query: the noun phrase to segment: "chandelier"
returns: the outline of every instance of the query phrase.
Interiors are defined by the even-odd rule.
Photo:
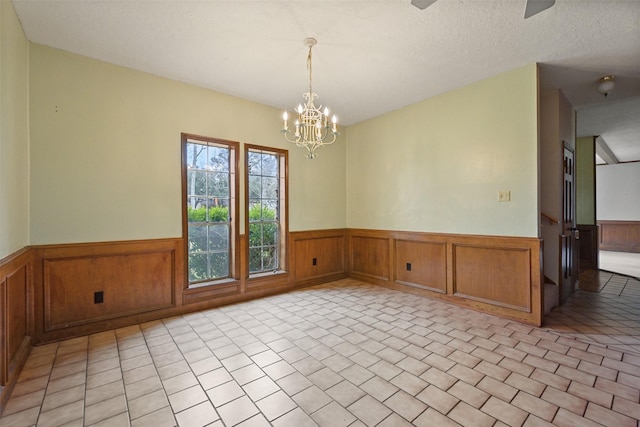
[[[286,140],[308,150],[306,157],[312,159],[318,156],[314,151],[319,147],[332,144],[339,133],[337,129],[337,117],[333,115],[329,124],[329,109],[326,107],[322,110],[322,105],[315,107],[314,100],[319,96],[312,90],[312,47],[317,44],[317,40],[313,38],[306,38],[303,44],[309,48],[307,60],[307,68],[309,71],[309,92],[302,94],[305,101],[304,105],[300,103],[295,111],[297,115],[295,122],[295,128],[290,130],[288,124],[288,111],[283,112],[283,129],[281,130]]]

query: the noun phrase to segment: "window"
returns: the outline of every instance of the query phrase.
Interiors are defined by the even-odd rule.
[[[248,266],[250,275],[286,270],[286,258],[285,254],[287,223],[287,151],[248,145],[245,147],[246,175],[246,181],[248,200],[246,213],[248,234]]]
[[[191,135],[182,134],[183,166],[183,232],[185,236],[188,271],[188,286],[198,286],[237,277],[237,261],[236,252],[238,235],[237,218],[237,151],[238,143]]]

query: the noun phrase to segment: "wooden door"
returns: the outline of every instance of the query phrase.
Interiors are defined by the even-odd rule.
[[[574,153],[572,149],[565,145],[564,149],[563,168],[563,228],[561,238],[561,273],[560,294],[561,302],[564,302],[575,289],[578,276],[578,237],[575,219],[576,204],[575,195],[575,172]]]

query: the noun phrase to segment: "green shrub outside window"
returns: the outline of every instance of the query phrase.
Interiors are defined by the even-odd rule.
[[[188,280],[190,285],[227,278],[231,277],[232,221],[229,208],[231,201],[230,189],[232,185],[231,161],[233,157],[229,146],[212,142],[188,139],[185,144],[186,164],[186,200],[188,268]]]
[[[264,150],[248,150],[247,155],[248,203],[248,218],[249,274],[281,270],[281,236],[280,194],[281,190],[280,185],[281,180],[280,157],[277,153]]]

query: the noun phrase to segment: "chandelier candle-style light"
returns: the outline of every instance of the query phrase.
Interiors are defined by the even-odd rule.
[[[304,105],[300,104],[296,109],[297,117],[295,121],[295,128],[293,131],[289,129],[288,120],[288,111],[283,112],[283,129],[281,130],[286,140],[297,145],[299,147],[305,147],[308,151],[307,158],[312,159],[318,156],[314,151],[319,147],[332,144],[339,133],[337,129],[337,117],[333,115],[329,124],[329,110],[326,106],[323,111],[321,104],[318,108],[314,104],[314,100],[319,96],[312,90],[312,47],[317,44],[317,40],[313,38],[308,38],[304,40],[304,45],[309,48],[307,60],[307,67],[309,71],[309,91],[303,94],[305,101]]]

